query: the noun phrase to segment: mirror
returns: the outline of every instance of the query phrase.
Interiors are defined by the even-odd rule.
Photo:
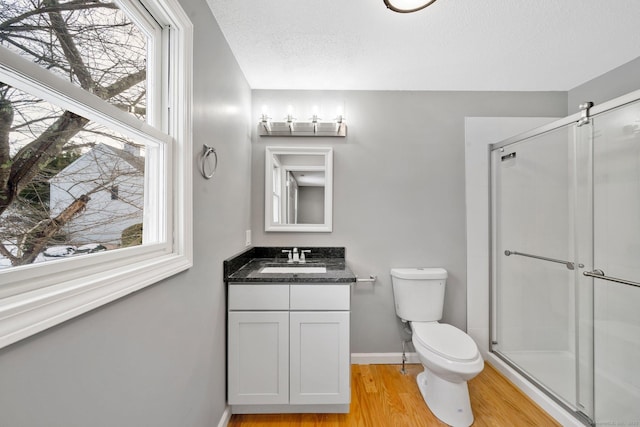
[[[333,151],[331,147],[266,147],[265,156],[265,231],[302,232],[332,232],[332,175]]]

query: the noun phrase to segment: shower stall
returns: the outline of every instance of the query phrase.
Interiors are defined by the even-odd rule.
[[[640,95],[639,91],[598,106],[583,105],[580,113],[490,146],[491,182],[491,351],[587,425],[640,425]]]

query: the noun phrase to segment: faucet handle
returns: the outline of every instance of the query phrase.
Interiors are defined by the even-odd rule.
[[[310,252],[311,254],[311,250],[301,250],[300,253],[300,262],[305,262],[306,260],[305,253],[309,254]]]
[[[292,251],[290,250],[284,250],[280,251],[283,253],[287,253],[288,255],[288,262],[292,262],[293,261],[292,256]]]

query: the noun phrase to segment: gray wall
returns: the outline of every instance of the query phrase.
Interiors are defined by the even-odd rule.
[[[195,25],[194,110],[194,161],[204,142],[218,149],[220,164],[215,178],[206,182],[194,168],[194,266],[188,271],[26,340],[0,350],[0,427],[144,427],[206,427],[217,426],[225,406],[225,295],[222,279],[222,260],[244,248],[244,232],[249,226],[250,198],[250,133],[253,120],[249,121],[251,92],[204,0],[180,0]]]
[[[298,223],[303,224],[320,224],[324,223],[324,205],[325,191],[324,187],[310,186],[302,186],[298,188]]]
[[[358,276],[378,275],[375,285],[359,284],[353,290],[352,311],[352,353],[400,352],[401,325],[395,315],[389,270],[393,267],[436,266],[447,268],[449,275],[443,320],[466,330],[466,266],[464,116],[566,116],[567,96],[562,92],[476,92],[286,91],[253,90],[253,117],[256,124],[263,105],[268,105],[272,117],[279,117],[273,106],[290,104],[294,106],[313,105],[318,99],[345,105],[348,134],[347,138],[297,138],[253,136],[252,226],[255,245],[312,246],[345,246],[348,263]],[[334,231],[330,233],[264,233],[264,146],[269,145],[311,145],[334,146]]]
[[[598,77],[572,89],[568,93],[568,108],[569,114],[577,112],[580,104],[586,101],[591,101],[598,104],[640,89],[640,57],[639,57]]]

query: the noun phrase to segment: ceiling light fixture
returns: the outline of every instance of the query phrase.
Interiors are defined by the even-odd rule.
[[[410,13],[418,11],[424,9],[432,4],[437,0],[430,0],[425,3],[424,0],[383,0],[387,8],[395,12],[402,13]]]

